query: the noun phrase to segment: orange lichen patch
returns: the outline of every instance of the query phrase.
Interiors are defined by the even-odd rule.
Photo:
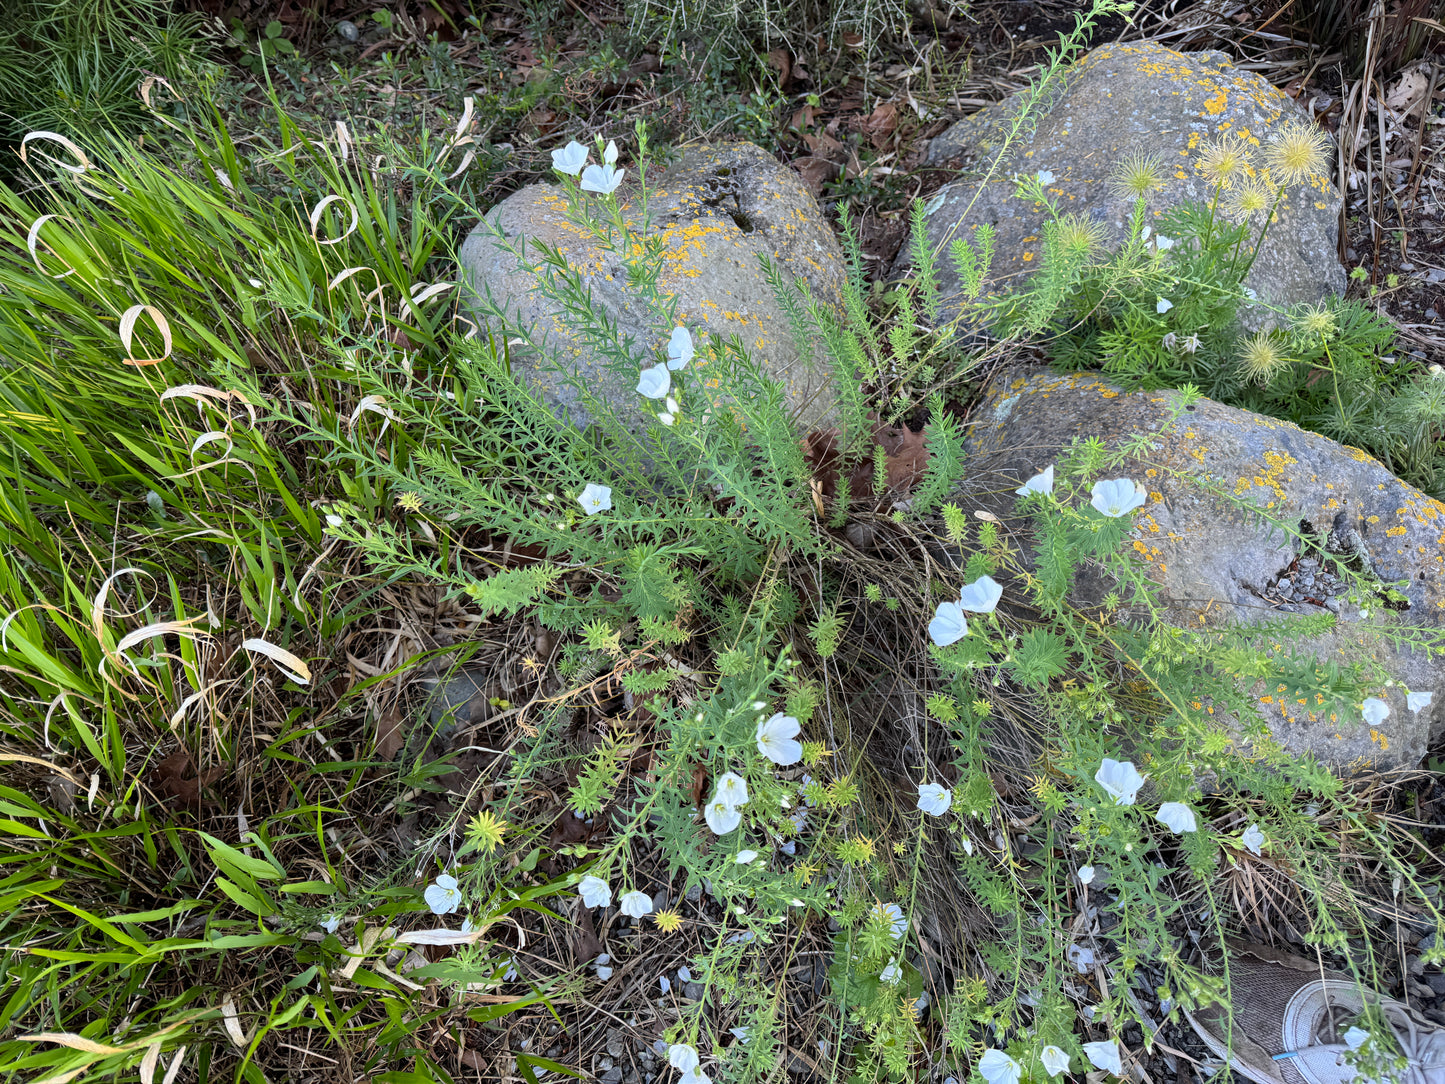
[[[1210,115],[1214,116],[1223,112],[1228,103],[1227,93],[1221,88],[1217,93],[1205,101],[1204,108]]]
[[[1382,732],[1374,728],[1370,728],[1370,739],[1374,742],[1383,750],[1388,750],[1389,746],[1388,737]]]

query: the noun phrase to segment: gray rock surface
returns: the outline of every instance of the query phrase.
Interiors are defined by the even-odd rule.
[[[1413,767],[1424,757],[1430,739],[1445,730],[1445,659],[1399,649],[1381,630],[1413,625],[1437,634],[1445,627],[1445,505],[1404,484],[1366,453],[1273,419],[1202,399],[1159,439],[1134,475],[1151,493],[1136,516],[1132,542],[1159,584],[1169,621],[1180,627],[1203,631],[1224,623],[1254,624],[1290,613],[1338,613],[1334,629],[1297,646],[1322,660],[1379,662],[1398,684],[1372,691],[1392,709],[1383,723],[1372,729],[1356,711],[1337,717],[1277,701],[1266,688],[1255,690],[1262,715],[1283,747],[1348,772],[1367,765]],[[970,473],[995,480],[1007,512],[1014,488],[1050,463],[1072,438],[1099,437],[1111,446],[1137,433],[1160,430],[1175,392],[1123,392],[1095,373],[1059,374],[1023,369],[999,374],[987,389],[969,445]],[[1292,539],[1259,523],[1248,523],[1237,508],[1194,483],[1204,477],[1234,496],[1250,499],[1278,521],[1305,526],[1316,544],[1302,553]],[[1349,568],[1367,571],[1381,587],[1356,604],[1345,591]],[[1401,684],[1416,692],[1433,692],[1433,703],[1415,714],[1408,710]],[[1387,607],[1379,595],[1392,585],[1406,601]]]
[[[1214,187],[1196,167],[1204,144],[1223,132],[1235,133],[1258,147],[1288,118],[1302,116],[1291,100],[1256,74],[1234,69],[1223,52],[1181,54],[1154,42],[1105,45],[1084,56],[1071,70],[1064,87],[1045,103],[1032,133],[1026,127],[988,182],[981,180],[1001,148],[1023,98],[1015,94],[957,123],[930,143],[928,166],[961,165],[960,179],[941,191],[942,199],[927,217],[930,241],[969,235],[979,224],[992,223],[997,231],[991,281],[997,289],[1040,266],[1042,208],[1015,198],[1012,176],[1048,170],[1056,179],[1048,187],[1064,211],[1078,213],[1104,224],[1111,248],[1123,240],[1134,198],[1117,195],[1109,182],[1118,163],[1133,154],[1162,156],[1165,186],[1149,198],[1155,218],[1184,201],[1210,202]],[[1290,187],[1246,283],[1265,303],[1286,307],[1342,292],[1346,279],[1336,251],[1340,194],[1328,176]],[[1252,309],[1240,315],[1250,331],[1274,325],[1268,310]],[[939,267],[945,295],[957,290],[958,280],[951,267]],[[906,245],[894,272],[909,266]]]
[[[820,364],[801,359],[758,261],[760,254],[776,260],[785,271],[806,281],[814,296],[831,305],[840,305],[844,266],[840,248],[817,205],[796,174],[750,143],[691,148],[665,170],[649,173],[649,215],[667,245],[661,287],[679,297],[678,316],[693,330],[737,338],[787,390],[788,402],[802,428],[827,418],[833,402],[828,374]],[[591,421],[574,390],[560,378],[561,365],[572,369],[631,425],[642,422],[644,402],[635,390],[636,374],[624,379],[606,369],[599,356],[580,341],[559,316],[560,309],[535,291],[536,282],[481,224],[465,241],[460,252],[461,272],[474,291],[488,290],[522,324],[545,331],[552,359],[512,354],[513,372],[540,389],[550,409],[584,426]],[[486,216],[513,243],[524,237],[559,247],[572,267],[580,271],[595,301],[633,342],[640,368],[662,361],[670,328],[661,327],[627,286],[622,261],[569,219],[562,189],[552,184],[534,184],[508,197]],[[636,226],[641,214],[631,180],[619,191],[629,222]]]

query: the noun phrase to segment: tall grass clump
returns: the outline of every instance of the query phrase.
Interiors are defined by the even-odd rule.
[[[82,142],[94,134],[135,130],[145,118],[145,107],[136,90],[145,79],[163,80],[178,88],[204,67],[199,16],[181,13],[169,0],[15,0],[7,5],[0,31],[0,147],[4,152],[0,178],[12,178],[14,146],[26,131],[52,130]]]

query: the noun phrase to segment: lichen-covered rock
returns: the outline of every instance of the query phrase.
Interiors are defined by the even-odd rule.
[[[1131,543],[1160,585],[1168,619],[1177,626],[1203,631],[1224,623],[1254,624],[1290,613],[1337,613],[1334,629],[1297,645],[1304,654],[1345,664],[1360,660],[1379,661],[1397,684],[1372,691],[1390,706],[1390,716],[1373,728],[1358,713],[1322,713],[1277,699],[1277,690],[1256,689],[1262,714],[1283,747],[1343,770],[1417,765],[1431,738],[1445,729],[1445,659],[1396,647],[1389,632],[1409,625],[1439,637],[1445,630],[1445,505],[1408,486],[1367,454],[1278,420],[1201,399],[1171,429],[1163,430],[1175,392],[1122,392],[1097,374],[1018,370],[1000,375],[989,385],[969,447],[971,474],[996,479],[1004,494],[1048,465],[1072,438],[1097,437],[1112,445],[1137,433],[1159,432],[1145,463],[1132,473],[1151,492],[1136,518]],[[1298,527],[1314,542],[1301,550],[1293,539],[1244,516],[1237,507],[1198,484],[1202,480],[1262,507],[1272,519]],[[1364,571],[1378,587],[1362,606],[1350,602],[1344,590],[1350,570]],[[1433,693],[1433,703],[1417,712],[1409,711],[1404,690]]]
[[[689,149],[667,169],[648,173],[648,211],[667,248],[660,286],[678,297],[678,317],[695,329],[738,338],[783,386],[800,426],[807,428],[825,419],[834,403],[828,374],[821,366],[800,358],[757,258],[766,254],[787,272],[806,280],[814,296],[831,305],[841,304],[842,254],[816,203],[795,175],[755,145],[743,143]],[[524,325],[544,329],[556,360],[513,354],[513,371],[538,389],[553,412],[586,426],[591,420],[555,364],[568,365],[630,425],[643,420],[635,375],[622,380],[566,325],[559,308],[536,291],[536,280],[480,225],[461,246],[461,270],[474,291],[487,291]],[[656,364],[671,329],[655,325],[656,316],[627,288],[623,263],[567,217],[566,197],[556,185],[534,184],[511,195],[487,215],[512,245],[524,237],[559,247],[572,267],[580,271],[595,303],[637,344],[639,366]],[[640,218],[634,185],[620,190],[628,220],[636,227]]]
[[[1234,69],[1222,52],[1181,54],[1154,42],[1106,45],[1091,51],[1070,70],[1065,86],[1044,104],[1033,133],[1025,129],[987,183],[981,179],[1001,148],[1022,103],[1022,94],[996,103],[954,125],[930,144],[928,165],[963,164],[962,178],[945,189],[927,217],[930,241],[969,235],[979,224],[992,223],[997,230],[992,282],[1007,282],[1038,267],[1043,207],[1014,198],[1013,175],[1049,171],[1055,178],[1047,188],[1064,209],[1103,223],[1114,247],[1124,238],[1134,198],[1117,193],[1109,181],[1120,162],[1133,154],[1162,156],[1165,186],[1150,196],[1150,211],[1156,218],[1182,202],[1210,202],[1214,187],[1197,168],[1203,143],[1229,132],[1259,147],[1288,118],[1300,115],[1291,100],[1256,74]],[[1285,308],[1342,292],[1346,278],[1336,253],[1340,194],[1328,177],[1314,176],[1307,183],[1290,186],[1246,283],[1263,302]],[[1241,314],[1241,323],[1251,331],[1274,324],[1269,310],[1252,307]],[[956,292],[958,279],[950,266],[940,268],[945,296]],[[895,271],[909,266],[906,246]]]

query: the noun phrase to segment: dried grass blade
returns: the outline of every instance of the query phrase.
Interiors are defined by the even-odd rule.
[[[51,131],[38,130],[27,133],[22,139],[19,152],[22,161],[28,163],[28,144],[33,140],[49,140],[60,144],[70,151],[80,164],[70,165],[45,155],[47,159],[66,171],[79,175],[91,169],[92,165],[83,150],[67,137]]]
[[[120,337],[127,354],[123,364],[142,366],[157,364],[171,355],[173,345],[172,334],[167,319],[160,310],[150,305],[138,304],[127,309],[121,318],[119,328]],[[133,341],[135,324],[142,313],[149,315],[162,335],[164,350],[158,357],[136,358],[133,354]]]
[[[260,653],[272,659],[284,673],[299,684],[309,684],[311,680],[311,673],[307,664],[298,657],[285,649],[259,638],[252,638],[244,641],[241,645],[243,649]]]
[[[324,196],[311,210],[309,218],[313,240],[319,245],[327,246],[339,243],[356,230],[359,225],[359,216],[355,205],[346,197],[336,194]],[[320,220],[326,208],[333,202],[340,202],[345,204],[350,213],[350,221],[345,231],[338,237],[326,240],[319,240],[318,233]]]

